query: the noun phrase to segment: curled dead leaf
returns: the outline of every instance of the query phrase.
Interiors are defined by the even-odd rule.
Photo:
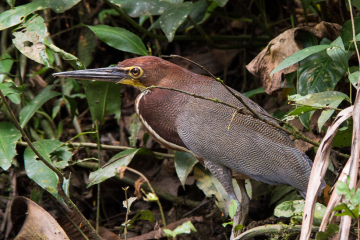
[[[290,73],[296,70],[299,64],[296,64],[277,72],[270,76],[270,72],[275,68],[286,58],[303,48],[301,44],[294,39],[300,31],[307,31],[313,33],[317,38],[321,39],[325,37],[331,40],[335,39],[340,35],[342,27],[340,25],[333,23],[322,22],[313,27],[299,27],[287,30],[269,42],[266,48],[255,57],[246,67],[250,72],[261,80],[262,85],[267,93],[270,94],[281,87],[282,75]],[[285,78],[283,86],[287,84],[286,80]]]
[[[120,167],[119,167],[118,171],[120,175],[120,179],[124,177],[124,174],[127,168],[126,166],[122,166]]]
[[[134,193],[137,197],[138,199],[142,198],[141,187],[141,186],[145,181],[144,179],[140,177],[140,178],[137,179],[134,185],[135,189]]]

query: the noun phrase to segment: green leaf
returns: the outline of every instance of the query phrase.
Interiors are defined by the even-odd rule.
[[[164,12],[160,17],[160,24],[161,28],[164,32],[169,42],[172,42],[176,31],[180,25],[184,22],[187,16],[191,11],[193,6],[192,2],[183,2],[185,3],[175,5],[171,7],[164,11]]]
[[[130,16],[134,18],[147,15],[161,15],[164,11],[172,6],[177,4],[177,1],[173,1],[151,0],[153,1],[145,0],[137,0],[135,5],[134,0],[110,0],[113,4],[121,6],[121,9],[127,13]],[[179,2],[181,3],[183,1],[182,0]]]
[[[278,217],[294,217],[298,216],[302,217],[304,209],[305,204],[305,200],[296,200],[292,201],[287,201],[282,203],[275,208],[274,215]],[[314,217],[313,225],[318,226],[321,224],[322,217],[324,216],[326,208],[325,206],[319,203],[316,203]]]
[[[312,94],[309,94],[305,96],[302,96],[298,94],[290,96],[288,97],[289,101],[294,101],[295,103],[296,104],[305,105],[313,107],[326,107],[337,108],[342,101],[350,98],[347,95],[340,92],[334,91],[327,91],[325,92],[316,93]],[[323,110],[318,120],[318,125],[320,132],[323,125],[332,115],[335,111],[336,110]]]
[[[334,234],[339,232],[339,226],[335,224],[329,224],[327,227],[327,232],[330,236]]]
[[[237,200],[232,200],[230,205],[229,208],[229,214],[230,218],[233,218],[234,217],[237,210],[238,205],[236,201]]]
[[[41,10],[45,8],[44,4],[44,0],[39,0],[41,1],[36,1],[16,7],[16,8],[8,10],[0,14],[0,31],[18,24],[25,20],[26,17],[33,12],[37,10]]]
[[[352,25],[351,20],[349,20],[343,24],[342,29],[341,36],[343,40],[345,47],[345,49],[347,49],[350,43],[351,40],[352,42],[353,36]],[[359,34],[360,32],[360,17],[356,17],[354,18],[355,30],[355,35]]]
[[[6,77],[7,75],[4,73],[9,73],[12,67],[13,63],[13,61],[10,55],[6,53],[4,53],[0,58],[0,83],[2,83]]]
[[[214,2],[216,2],[220,7],[224,7],[228,1],[229,0],[214,0]]]
[[[233,226],[234,221],[233,223],[233,221],[230,222],[222,223],[223,228],[224,227],[229,226],[227,225]]]
[[[12,40],[15,46],[26,56],[31,59],[48,67],[53,67],[48,57],[45,49],[44,38],[47,37],[47,29],[43,17],[31,15],[26,18],[26,22],[16,29],[17,31],[13,32],[14,38]]]
[[[332,146],[335,147],[346,147],[351,146],[352,142],[352,136],[353,130],[352,125],[348,125],[347,127],[343,127],[339,129],[338,130],[333,140],[333,142]]]
[[[57,198],[62,201],[62,198],[58,195],[57,186],[58,179],[56,174],[40,160],[37,160],[37,157],[30,147],[25,148],[24,157],[25,169],[29,178],[36,182],[39,186],[46,190],[50,193]],[[55,140],[43,140],[33,143],[33,144],[36,149],[46,161],[52,164],[51,157],[50,159],[50,154],[60,146],[62,145],[62,142]]]
[[[77,102],[74,97],[69,97],[71,96],[64,95],[65,99],[65,101],[69,104],[70,108],[71,120],[74,118],[77,108]]]
[[[24,85],[20,87],[17,87],[15,83],[10,81],[5,83],[0,83],[0,89],[3,93],[4,96],[8,96],[11,101],[16,104],[19,104],[20,102],[20,96],[23,91],[24,87]]]
[[[335,63],[336,64],[340,67],[346,72],[348,69],[348,61],[346,56],[345,49],[341,36],[340,35],[337,39],[330,44],[332,47],[327,49],[327,53]]]
[[[344,75],[345,71],[341,68],[326,54],[317,53],[302,61],[298,69],[298,78],[297,89],[298,93],[302,95],[306,95],[311,93],[315,93],[328,91],[332,91],[337,83],[342,77]]]
[[[98,169],[94,172],[90,173],[89,179],[89,183],[87,187],[100,183],[118,174],[117,170],[122,166],[127,166],[138,152],[141,149],[128,149],[126,150],[121,152],[112,157],[109,161],[109,162],[113,162],[103,168]]]
[[[275,68],[270,74],[271,75],[294,64],[304,59],[313,54],[328,48],[332,46],[329,45],[316,45],[318,46],[314,46],[303,49],[299,51],[288,57]]]
[[[359,71],[358,71],[351,73],[349,76],[349,80],[353,86],[357,89],[358,80],[359,76]]]
[[[310,111],[320,109],[322,108],[310,106],[301,106],[297,108],[292,111],[287,115],[292,116],[298,116]]]
[[[23,128],[39,108],[46,102],[50,99],[57,96],[61,95],[61,93],[50,91],[53,86],[49,85],[39,94],[26,105],[20,112],[20,126]]]
[[[228,214],[229,205],[231,204],[230,198],[221,184],[213,174],[207,169],[201,168],[195,165],[194,170],[194,178],[195,176],[197,186],[203,191],[206,196],[210,197],[213,195],[216,197],[217,201],[215,202],[216,204],[223,213],[227,216]]]
[[[179,226],[173,230],[173,237],[184,233],[186,234],[190,234],[192,232],[197,232],[195,228],[191,222],[192,221],[187,221],[189,222],[186,222]]]
[[[177,151],[175,153],[175,157],[174,159],[176,172],[183,187],[185,187],[185,183],[188,175],[190,173],[194,166],[198,161],[193,154],[185,152]]]
[[[206,0],[200,0],[195,2],[194,1],[192,11],[188,14],[195,22],[199,24],[204,18],[207,11],[208,5]],[[182,32],[183,31],[188,30],[191,28],[193,28],[192,24],[186,19],[180,26],[178,29],[178,32]]]
[[[119,16],[119,15],[118,11],[117,13],[115,9],[106,9],[102,10],[98,15],[99,21],[99,23],[103,24],[104,20],[107,16],[107,15],[118,16]]]
[[[61,93],[51,91],[52,85],[49,85],[39,94],[26,105],[20,112],[20,119],[19,117],[21,127],[23,128],[35,113],[42,105],[50,99],[57,96],[61,95]]]
[[[49,0],[45,0],[45,1],[52,10],[57,13],[62,13],[67,10],[71,8],[75,5],[81,1],[82,0],[63,0],[59,1]]]
[[[104,42],[110,46],[122,51],[130,52],[136,54],[140,55],[145,56],[149,55],[143,43],[139,37],[131,32],[125,29],[116,27],[112,27],[105,25],[98,25],[96,26],[87,26],[98,36],[100,40]]]
[[[265,89],[262,87],[256,89],[243,93],[244,96],[250,98],[256,95],[261,93],[265,93]]]
[[[121,98],[120,91],[123,85],[109,82],[104,82],[96,81],[94,82],[88,82],[87,86],[85,90],[86,95],[93,121],[100,121],[100,123],[103,123],[105,119],[105,113],[107,112],[110,114],[115,114],[115,118],[119,121],[121,112]]]
[[[17,128],[12,124],[8,122],[0,122],[0,167],[6,170],[11,166],[12,159],[17,155],[16,150],[16,144],[18,140],[21,136],[21,134]]]
[[[89,66],[93,60],[93,55],[97,47],[95,35],[94,34],[90,29],[86,28],[82,28],[77,47],[78,51],[78,57],[80,61],[82,61],[85,67]]]
[[[319,240],[328,240],[330,236],[330,235],[324,232],[320,231],[316,234],[316,238],[314,239]]]
[[[155,221],[154,218],[154,217],[151,211],[149,210],[141,210],[141,214],[139,218],[139,219],[143,220],[147,220],[153,223]]]
[[[136,113],[135,112],[132,116],[130,123],[129,131],[130,135],[129,138],[130,146],[132,147],[136,147],[137,138],[141,127],[141,123]]]
[[[291,192],[295,190],[294,187],[290,186],[276,186],[273,191],[271,201],[269,205],[273,205],[272,204],[277,202],[283,198]]]

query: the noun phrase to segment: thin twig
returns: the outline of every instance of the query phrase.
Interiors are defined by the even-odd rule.
[[[101,240],[101,237],[97,234],[95,230],[85,217],[82,214],[71,200],[65,193],[62,187],[63,185],[63,177],[60,171],[42,157],[42,155],[38,152],[29,139],[27,135],[23,129],[21,127],[17,119],[9,105],[6,100],[6,99],[1,90],[0,91],[0,96],[5,106],[11,117],[13,122],[16,127],[21,133],[24,139],[27,143],[30,148],[44,164],[48,167],[57,175],[58,179],[57,187],[58,193],[63,199],[70,209],[72,209],[74,212],[82,221],[87,227],[89,229],[89,233],[93,238],[97,240]]]

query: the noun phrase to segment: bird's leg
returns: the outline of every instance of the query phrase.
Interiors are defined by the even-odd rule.
[[[238,205],[233,221],[233,230],[231,234],[231,238],[229,239],[234,239],[234,237],[239,234],[234,232],[236,226],[245,222],[245,219],[241,219],[246,217],[246,215],[242,214],[240,201],[237,198],[233,187],[231,175],[231,172],[229,168],[219,165],[216,164],[212,162],[205,160],[204,163],[205,167],[209,169],[212,174],[217,178],[224,188],[226,192],[227,192],[230,198],[230,201],[234,200],[236,201]],[[225,210],[228,211],[228,209]]]
[[[236,179],[240,189],[241,197],[241,202],[240,217],[240,224],[244,226],[245,226],[245,222],[247,219],[247,218],[249,211],[250,199],[247,193],[245,186],[245,180],[243,179]]]

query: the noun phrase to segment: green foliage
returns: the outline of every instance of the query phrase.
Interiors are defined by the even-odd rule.
[[[12,124],[8,122],[0,122],[0,167],[6,170],[11,166],[12,159],[17,155],[16,148],[15,150],[16,143],[21,136],[21,134],[17,128]]]
[[[9,54],[5,53],[0,57],[0,83],[2,83],[6,77],[6,73],[9,73],[10,69],[11,70],[13,63],[14,62]]]
[[[296,200],[292,201],[286,201],[280,204],[275,208],[274,215],[278,217],[290,217],[292,221],[301,224],[304,211],[305,201],[306,200]],[[321,224],[321,221],[325,213],[326,207],[320,203],[316,203],[314,216],[313,225],[318,226]]]
[[[193,154],[184,152],[176,151],[175,153],[175,157],[174,159],[176,172],[178,176],[183,187],[185,188],[185,182],[187,178],[187,177],[195,165],[198,161]]]
[[[135,112],[132,116],[130,123],[129,132],[130,132],[129,141],[131,147],[136,147],[136,143],[138,138],[138,134],[140,130],[141,126],[141,123],[136,113]]]
[[[44,40],[47,34],[47,29],[43,18],[37,15],[29,15],[26,19],[24,23],[17,27],[13,33],[15,37],[12,41],[17,48],[26,56],[31,59],[48,67],[52,67],[52,65],[45,49],[45,45]]]
[[[87,82],[87,86],[85,91],[93,121],[98,121],[101,123],[103,123],[105,119],[105,113],[107,112],[110,114],[115,114],[115,118],[119,121],[121,112],[121,97],[120,92],[122,85],[114,83],[108,82],[104,82],[97,81],[93,82]]]
[[[100,183],[118,174],[117,170],[121,167],[123,166],[127,166],[131,161],[136,154],[148,155],[149,156],[154,156],[154,154],[150,150],[142,148],[138,149],[128,149],[121,152],[115,155],[111,158],[106,166],[95,171],[91,173],[90,172],[88,187],[92,186],[92,185]]]
[[[99,38],[101,40],[110,46],[122,51],[125,51],[145,56],[149,54],[147,51],[144,44],[138,36],[125,29],[116,27],[112,27],[105,25],[99,25],[95,26],[88,26]]]
[[[51,90],[53,86],[49,85],[39,94],[33,99],[20,111],[20,115],[19,120],[21,127],[24,127],[27,123],[32,117],[39,108],[46,102],[52,98],[60,95],[62,94],[57,92],[51,91]]]
[[[35,182],[41,187],[46,190],[50,193],[57,198],[62,201],[62,198],[58,194],[57,186],[58,178],[56,174],[47,166],[41,161],[37,160],[37,157],[33,151],[28,146],[25,150],[24,155],[25,170],[29,178]],[[55,140],[42,140],[40,141],[32,143],[36,149],[47,162],[55,166],[62,167],[66,166],[72,155],[66,146],[60,147],[64,144],[62,142]],[[68,180],[64,180],[64,184],[67,184]],[[66,193],[69,190],[64,189]]]
[[[333,234],[334,236],[334,234],[339,232],[339,226],[335,224],[330,224],[327,226],[327,230],[326,234],[325,232],[318,232],[315,239],[318,240],[326,240],[332,237]]]
[[[20,103],[20,95],[23,93],[24,85],[20,87],[17,87],[15,83],[9,80],[5,83],[0,83],[0,90],[2,91],[3,95],[8,97],[13,103],[18,104]]]
[[[349,187],[349,178],[348,176],[347,182],[337,182],[337,192],[339,195],[343,195],[345,199],[346,200],[334,207],[333,211],[340,211],[334,215],[338,216],[350,216],[351,218],[356,220],[359,219],[359,213],[360,195],[360,191],[356,191],[355,187],[351,189]]]
[[[190,234],[192,232],[197,232],[195,228],[191,222],[192,221],[188,221],[179,226],[172,231],[168,229],[165,229],[163,230],[166,236],[169,237],[176,237],[176,236],[184,233],[186,234]]]

